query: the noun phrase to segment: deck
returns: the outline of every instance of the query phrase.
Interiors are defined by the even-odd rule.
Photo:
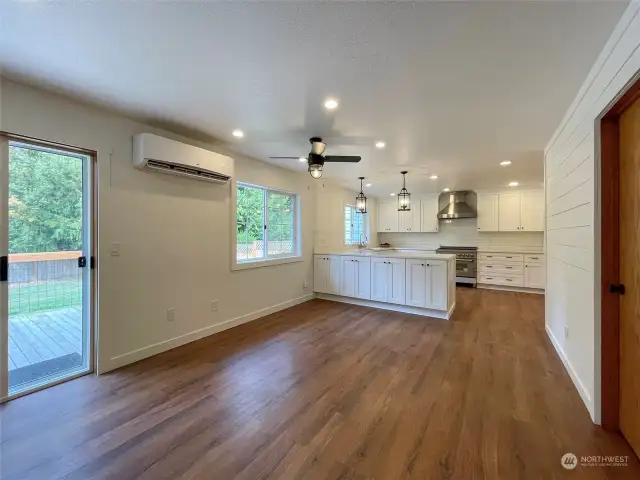
[[[9,319],[9,371],[13,370],[71,354],[76,353],[82,356],[82,323],[81,306],[57,309],[49,311],[19,315],[11,315]]]

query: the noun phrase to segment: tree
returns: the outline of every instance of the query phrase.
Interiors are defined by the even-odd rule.
[[[9,152],[9,253],[25,253],[70,250],[80,250],[82,246],[82,215],[83,211],[82,192],[82,162],[76,157],[40,151],[35,149],[11,145]]]

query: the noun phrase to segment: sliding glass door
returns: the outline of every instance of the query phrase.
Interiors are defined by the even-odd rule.
[[[1,168],[4,174],[0,191],[2,199],[0,205],[0,253],[4,259],[1,301],[3,392],[9,398],[28,391],[39,389],[88,372],[93,368],[92,355],[91,275],[92,213],[91,196],[92,156],[20,141],[4,142]]]

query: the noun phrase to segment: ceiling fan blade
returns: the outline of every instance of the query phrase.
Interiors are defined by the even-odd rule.
[[[359,156],[339,156],[331,155],[329,156],[325,156],[325,162],[347,162],[356,163],[361,161],[361,157]]]
[[[307,157],[299,156],[271,156],[268,158],[273,159],[295,159],[297,160],[301,158],[305,158]]]

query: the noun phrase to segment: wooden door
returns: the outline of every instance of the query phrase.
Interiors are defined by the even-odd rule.
[[[363,299],[371,299],[371,263],[369,258],[358,258],[356,261],[356,278],[355,297]]]
[[[425,232],[437,232],[439,229],[439,221],[437,215],[439,210],[438,195],[431,195],[424,198],[421,202],[421,222],[420,231]]]
[[[341,280],[340,295],[350,297],[356,297],[356,286],[357,264],[356,266],[357,259],[350,257],[344,256],[340,258],[342,263],[341,272]]]
[[[426,284],[426,265],[424,260],[412,259],[406,259],[406,306],[420,307],[424,308],[426,304],[427,289]]]
[[[521,197],[521,231],[544,231],[545,222],[544,221],[544,193],[541,189],[534,191],[523,191]]]
[[[477,198],[478,205],[477,208],[477,227],[478,231],[485,232],[498,231],[498,194],[479,194]]]
[[[371,258],[371,300],[383,302],[387,302],[387,294],[388,266],[387,259],[381,258]]]
[[[619,305],[620,311],[619,340],[619,423],[621,431],[636,453],[640,456],[640,267],[640,182],[640,99],[620,116],[620,156],[619,193],[620,223],[619,250],[620,254],[619,269],[620,284],[625,285],[625,294],[620,296]]]
[[[503,193],[499,194],[498,217],[498,221],[499,231],[519,231],[521,224],[521,196],[520,192],[516,192],[512,193]]]

